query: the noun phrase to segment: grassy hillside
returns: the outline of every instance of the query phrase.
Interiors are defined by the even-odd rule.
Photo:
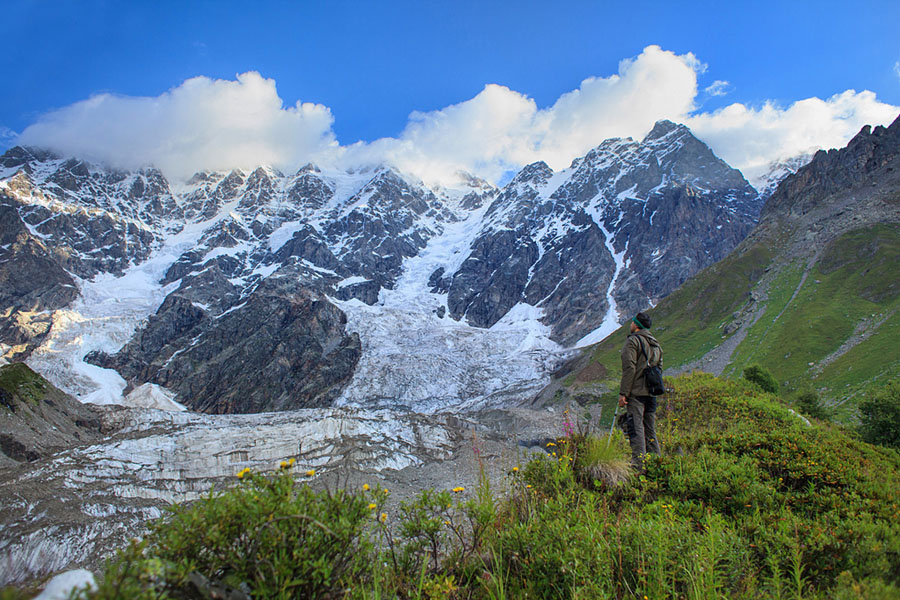
[[[900,225],[893,222],[851,231],[828,243],[810,265],[805,259],[773,254],[775,236],[743,249],[697,275],[649,312],[655,321],[653,331],[665,348],[665,366],[669,369],[692,363],[736,333],[728,325],[751,317],[760,308],[760,316],[746,331],[746,337],[737,345],[723,374],[739,376],[744,367],[756,362],[773,373],[785,391],[816,389],[828,403],[838,406],[837,417],[850,419],[854,408],[867,392],[900,375],[900,352],[895,351],[900,334]],[[592,361],[605,367],[604,383],[614,390],[620,371],[618,354],[627,331],[623,328],[593,348]],[[576,385],[577,373],[565,383]],[[703,361],[694,365],[703,370]]]
[[[417,500],[387,509],[388,491],[373,487],[352,491],[316,492],[293,476],[290,463],[283,463],[273,475],[239,472],[233,488],[186,507],[175,507],[167,518],[153,525],[145,540],[125,551],[109,566],[92,598],[187,598],[244,593],[260,598],[594,599],[601,598],[849,598],[884,599],[900,597],[900,452],[861,443],[833,425],[808,424],[774,398],[741,381],[720,380],[708,375],[691,375],[670,382],[675,390],[661,405],[659,427],[665,455],[648,458],[646,472],[613,484],[608,476],[628,454],[619,433],[607,444],[606,431],[593,431],[573,415],[562,415],[559,438],[548,446],[548,455],[515,468],[504,483],[483,481],[477,490],[423,491]]]

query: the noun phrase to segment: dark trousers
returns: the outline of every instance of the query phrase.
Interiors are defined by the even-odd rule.
[[[644,457],[647,453],[661,454],[656,431],[656,421],[657,399],[651,396],[641,396],[643,397],[628,398],[626,410],[626,430],[632,450],[632,465],[637,469],[642,469]]]

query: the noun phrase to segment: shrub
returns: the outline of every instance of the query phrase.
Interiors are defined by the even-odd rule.
[[[861,418],[859,429],[862,437],[867,442],[896,448],[900,448],[900,382],[892,382],[883,388],[875,392],[872,397],[862,402],[859,407]]]
[[[831,411],[823,405],[817,393],[812,390],[805,390],[797,393],[794,398],[794,403],[800,411],[808,416],[819,419],[825,420],[829,419],[831,415]]]
[[[758,386],[761,390],[774,394],[778,394],[779,390],[779,385],[771,373],[759,365],[755,364],[747,367],[743,370],[743,378]]]
[[[132,545],[109,564],[96,592],[86,594],[90,598],[151,597],[209,595],[212,590],[238,590],[255,597],[271,598],[292,597],[314,598],[325,597],[370,569],[373,548],[366,526],[374,522],[372,503],[363,495],[340,491],[315,491],[307,485],[295,482],[285,462],[280,472],[270,477],[246,471],[240,472],[241,484],[225,492],[212,492],[193,504],[172,506],[169,516],[151,525],[149,533],[140,546]]]

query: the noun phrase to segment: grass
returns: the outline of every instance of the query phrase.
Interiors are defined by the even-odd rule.
[[[45,396],[48,389],[46,381],[32,370],[24,363],[13,363],[0,367],[0,389],[13,396],[17,396],[27,403],[36,406]]]
[[[503,493],[484,476],[475,490],[427,490],[396,509],[385,509],[385,492],[375,487],[345,492],[313,491],[284,464],[273,474],[243,473],[235,486],[189,506],[175,507],[167,517],[152,525],[144,540],[124,550],[107,567],[95,592],[82,594],[90,598],[181,598],[202,596],[204,586],[240,591],[257,598],[371,598],[447,600],[510,598],[559,599],[628,598],[799,598],[888,599],[900,595],[900,452],[863,443],[838,426],[826,424],[807,425],[774,397],[745,382],[697,374],[668,381],[675,391],[660,405],[658,427],[665,454],[647,457],[645,473],[604,481],[608,468],[627,459],[628,449],[618,431],[607,446],[607,433],[565,422],[547,454],[511,471]]]
[[[896,275],[900,261],[900,229],[894,225],[880,225],[872,228],[848,233],[831,243],[794,299],[777,320],[772,316],[782,312],[781,305],[797,270],[787,270],[781,279],[788,284],[776,289],[775,301],[770,301],[766,316],[735,352],[733,366],[736,370],[751,362],[758,362],[772,372],[787,389],[796,389],[811,384],[834,401],[865,390],[871,384],[878,385],[878,378],[900,371],[900,354],[891,351],[897,330],[900,307],[900,278]],[[885,320],[876,332],[817,373],[814,369],[818,363],[839,349],[856,331],[859,323]]]

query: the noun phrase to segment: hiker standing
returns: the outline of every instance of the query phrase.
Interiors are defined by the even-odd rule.
[[[662,365],[662,350],[658,342],[649,331],[652,323],[651,317],[640,311],[630,322],[630,332],[621,352],[622,376],[620,387],[619,407],[627,407],[625,425],[632,451],[632,466],[639,470],[643,468],[644,455],[649,452],[659,454],[660,448],[656,430],[656,418],[657,400],[650,392],[644,377],[644,369],[650,365]]]

